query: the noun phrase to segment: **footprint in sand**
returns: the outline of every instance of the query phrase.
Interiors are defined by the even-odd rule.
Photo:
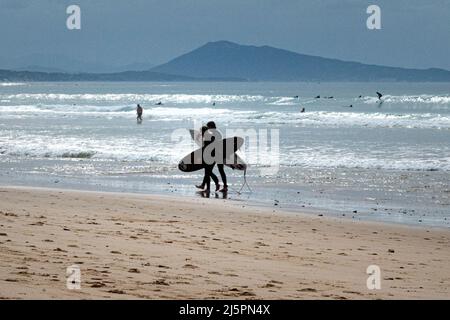
[[[296,291],[301,292],[317,292],[317,290],[313,288],[302,288],[304,289],[299,289]]]
[[[257,295],[250,291],[247,290],[243,291],[239,290],[241,289],[236,288],[232,288],[228,289],[229,288],[225,289],[219,290],[220,291],[224,293],[224,294],[228,296],[241,297],[253,297]]]
[[[118,289],[113,289],[108,291],[109,293],[120,294],[126,294],[125,291]]]
[[[130,273],[140,273],[140,270],[136,268],[132,268],[127,271]]]
[[[40,221],[38,221],[38,222],[30,224],[30,225],[35,226],[41,226],[45,225],[45,223]]]
[[[238,275],[236,274],[231,273],[227,273],[226,275],[225,273],[225,276],[232,277],[238,277]]]
[[[106,284],[102,282],[87,282],[87,284],[90,284],[90,287],[95,288],[99,288],[106,287]]]
[[[274,284],[270,283],[266,283],[266,284],[261,286],[261,288],[275,288],[278,287]]]
[[[154,281],[150,284],[157,285],[169,286],[169,285],[166,281],[165,279],[159,279]]]

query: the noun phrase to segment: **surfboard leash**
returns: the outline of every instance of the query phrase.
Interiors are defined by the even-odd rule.
[[[247,167],[244,171],[244,182],[240,189],[239,188],[238,194],[241,194],[242,192],[242,188],[243,190],[244,186],[248,186],[247,187],[251,194],[253,192],[248,183],[246,177],[246,175]]]

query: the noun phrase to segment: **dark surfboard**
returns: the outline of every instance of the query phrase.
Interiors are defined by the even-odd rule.
[[[222,139],[221,142],[223,145],[223,152],[222,156],[223,160],[223,164],[228,166],[234,169],[241,170],[245,170],[247,166],[243,160],[237,155],[234,153],[244,144],[244,139],[239,137],[231,137],[233,138]],[[191,172],[199,170],[204,168],[203,157],[203,148],[199,148],[186,156],[182,159],[178,165],[179,169],[184,172]]]
[[[234,159],[223,164],[233,169],[234,170],[239,170],[243,171],[246,170],[247,166],[246,162],[238,155],[234,153]],[[192,129],[189,130],[192,139],[193,139],[198,146],[202,146],[202,139],[200,131]],[[193,171],[200,170],[198,169],[194,170],[191,171]],[[201,154],[197,156],[201,157]],[[199,168],[202,169],[203,167]]]

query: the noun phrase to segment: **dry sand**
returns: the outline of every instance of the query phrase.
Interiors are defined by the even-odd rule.
[[[420,228],[355,221],[281,212],[265,208],[246,207],[243,203],[213,199],[188,198],[110,193],[102,193],[26,188],[1,187],[0,192],[0,298],[64,299],[129,298],[164,299],[192,298],[277,299],[337,299],[450,298],[450,230]],[[81,272],[81,290],[66,289],[66,266],[79,264]],[[374,264],[381,268],[381,290],[368,290],[366,284],[366,267]]]

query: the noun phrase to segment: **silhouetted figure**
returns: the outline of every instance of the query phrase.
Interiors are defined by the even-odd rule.
[[[381,100],[381,99],[383,95],[384,94],[379,93],[381,92],[376,92],[377,95],[379,100]]]
[[[216,106],[216,103],[214,102],[213,101],[212,106]]]
[[[314,98],[316,99],[320,99],[320,95],[319,95]]]
[[[137,120],[138,122],[142,122],[142,120],[143,108],[139,105],[141,104],[137,104],[136,112],[137,114]]]
[[[303,113],[306,111],[304,107],[303,107],[300,112]]]
[[[154,105],[156,105],[160,106],[164,104],[160,101],[159,102]]]
[[[215,182],[216,186],[216,191],[219,191],[220,187],[218,177],[213,173],[213,169],[215,165],[215,163],[211,164],[204,163],[205,168],[204,170],[205,172],[203,181],[201,185],[196,185],[197,188],[202,189],[202,192],[204,192],[209,195],[208,196],[209,198],[210,186],[210,181],[211,179]],[[203,146],[203,152],[205,149],[209,144],[214,142],[214,139],[210,140],[211,139],[205,139],[205,136],[208,130],[208,126],[203,126],[201,129],[202,134]],[[203,190],[205,187],[206,186],[206,190]]]
[[[223,188],[220,190],[218,191],[226,193],[228,191],[227,178],[224,169],[224,164],[222,163],[218,163],[217,166],[218,169],[223,183]],[[223,138],[222,137],[221,133],[217,130],[216,125],[214,121],[211,121],[207,123],[207,125],[208,129],[213,131],[216,139],[219,141]]]
[[[293,97],[296,99],[298,99],[300,97],[297,95]]]

